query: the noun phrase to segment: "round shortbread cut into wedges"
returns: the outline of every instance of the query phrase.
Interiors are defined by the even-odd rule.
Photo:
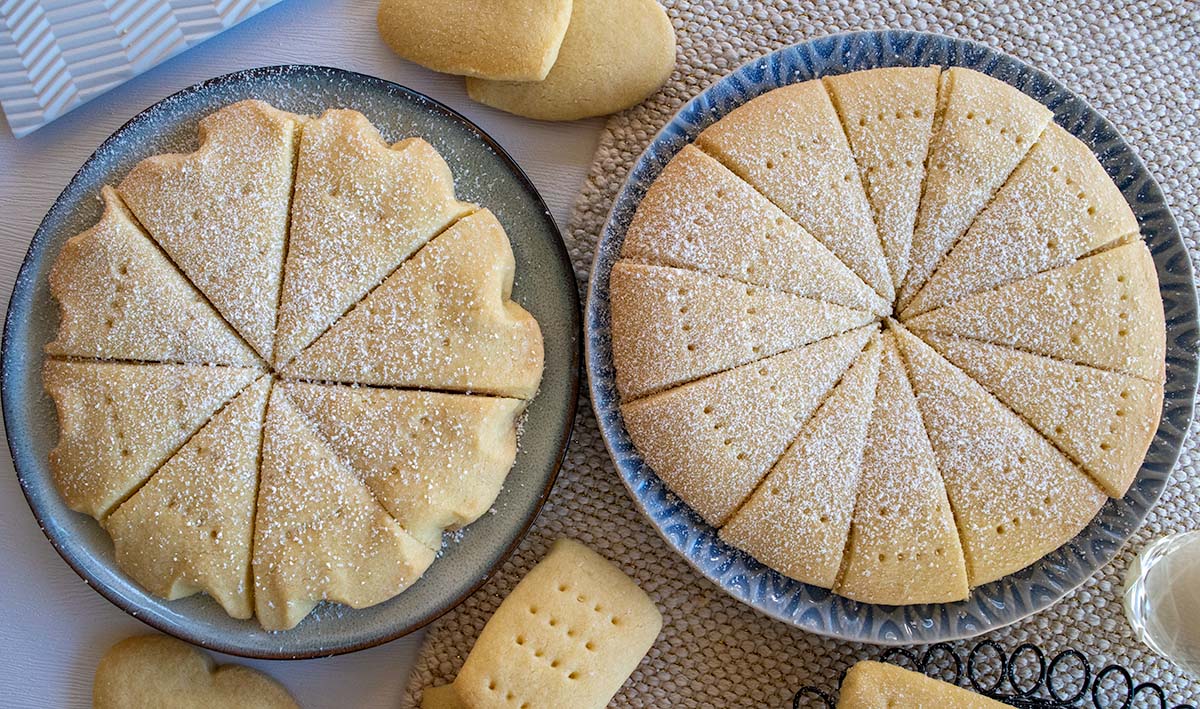
[[[541,330],[534,317],[511,299],[516,264],[505,228],[489,210],[456,199],[454,177],[442,156],[419,135],[390,143],[355,110],[330,109],[318,118],[293,115],[252,99],[224,107],[200,121],[199,149],[191,153],[148,157],[116,188],[102,187],[103,212],[95,226],[69,239],[50,270],[51,291],[62,311],[57,336],[47,347],[42,381],[58,412],[59,440],[50,455],[51,474],[68,507],[96,518],[113,539],[116,565],[149,592],[170,600],[205,592],[233,618],[256,618],[268,630],[292,629],[323,601],[360,608],[386,601],[416,582],[442,549],[443,531],[466,527],[491,509],[517,457],[520,418],[541,382],[544,355]],[[848,308],[815,302],[805,313],[828,312],[822,336],[869,321]]]
[[[667,13],[656,0],[573,0],[570,20],[554,65],[541,81],[491,81],[480,78],[466,78],[467,94],[475,101],[518,115],[541,120],[565,121],[614,113],[639,103],[659,88],[669,77],[675,65],[675,34]]]
[[[1164,390],[1165,322],[1154,262],[1128,204],[1087,145],[1051,121],[1051,111],[1003,81],[961,68],[920,67],[871,70],[804,82],[763,93],[714,123],[664,165],[631,220],[608,281],[614,373],[626,430],[648,467],[728,542],[785,575],[862,602],[895,605],[953,602],[967,598],[971,589],[1027,567],[1078,535],[1108,497],[1119,498],[1133,485],[1158,425]]]

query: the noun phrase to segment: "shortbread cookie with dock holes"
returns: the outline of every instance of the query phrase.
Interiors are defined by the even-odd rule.
[[[662,617],[648,596],[618,568],[582,544],[569,538],[556,541],[547,556],[525,576],[488,621],[453,685],[460,701],[476,709],[497,707],[537,709],[605,707],[650,648],[662,627]]]

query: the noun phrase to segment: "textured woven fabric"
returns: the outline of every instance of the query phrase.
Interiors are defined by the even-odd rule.
[[[1101,1],[1016,3],[831,1],[826,2],[666,0],[678,37],[678,65],[667,85],[648,101],[609,120],[566,236],[580,283],[585,284],[598,234],[628,170],[659,128],[692,96],[745,62],[782,46],[845,30],[898,28],[940,32],[981,41],[1052,73],[1113,122],[1161,185],[1196,264],[1200,181],[1200,60],[1200,5],[1193,0],[1120,4]],[[878,657],[882,649],[825,639],[768,619],[731,599],[696,573],[661,540],[630,502],[602,443],[588,400],[583,400],[570,450],[550,500],[517,552],[481,590],[432,626],[410,682],[405,704],[417,705],[423,687],[451,682],[487,619],[515,584],[559,536],[574,536],[612,559],[647,591],[663,612],[665,624],[657,643],[612,703],[620,707],[786,707],[798,688],[809,683],[833,690],[841,673],[857,659]],[[1180,461],[1157,507],[1116,560],[1058,604],[1024,622],[984,635],[1010,650],[1031,641],[1051,653],[1073,646],[1098,667],[1113,661],[1128,666],[1136,679],[1161,682],[1172,704],[1200,701],[1200,685],[1136,642],[1124,617],[1120,596],[1125,572],[1136,553],[1149,542],[1171,532],[1200,527],[1200,478],[1196,457],[1197,427],[1194,422]],[[955,643],[962,656],[977,640]]]

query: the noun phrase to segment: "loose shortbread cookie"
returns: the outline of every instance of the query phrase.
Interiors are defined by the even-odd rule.
[[[286,375],[305,379],[473,392],[527,399],[533,397],[540,381],[544,357],[540,327],[530,314],[510,299],[515,267],[512,250],[502,226],[486,208],[464,218],[420,250],[283,370]]]
[[[172,601],[204,591],[214,598],[232,618],[250,618],[253,612],[250,560],[262,425],[272,379],[265,375],[226,405],[153,475],[145,485],[106,519],[104,526],[113,539],[118,566],[152,593]]]
[[[385,508],[407,532],[432,549],[440,549],[443,528],[455,529],[472,523],[491,507],[516,457],[516,418],[524,409],[524,400],[288,382],[280,385],[297,409],[306,415],[340,459],[351,466]]]
[[[1007,709],[1008,705],[958,687],[891,664],[868,661],[859,661],[847,672],[840,688],[837,709],[891,709],[895,707],[954,707],[958,709]]]
[[[875,334],[843,377],[743,506],[736,511],[720,531],[721,538],[789,577],[826,588],[834,587],[846,545],[861,468],[868,424],[871,419],[880,362],[879,337]]]
[[[703,131],[695,144],[747,181],[812,234],[887,301],[891,302],[894,292],[888,266],[854,156],[823,82],[815,80],[778,88],[749,101]]]
[[[133,364],[47,360],[43,369],[43,384],[57,406],[60,439],[50,455],[51,474],[69,508],[102,519],[135,490],[225,403],[260,374],[258,369],[169,364]]]
[[[472,2],[459,0],[381,0],[376,21],[381,35],[391,49],[404,58],[440,72],[504,81],[539,81],[545,78],[555,63],[571,18],[572,0],[485,0]]]
[[[823,81],[838,112],[850,143],[874,217],[893,283],[899,285],[907,274],[912,237],[922,192],[926,159],[936,107],[940,67],[882,68],[826,77]]]
[[[976,382],[906,330],[895,328],[925,426],[944,480],[963,544],[971,586],[979,586],[1024,568],[1070,540],[1087,525],[1107,499],[1091,478]]]
[[[281,386],[272,389],[265,427],[252,559],[255,615],[266,630],[286,630],[298,624],[320,601],[333,601],[357,608],[375,605],[393,597],[417,580],[433,561],[435,553],[406,532],[373,497],[364,482],[330,450],[312,424],[295,408]]]
[[[939,114],[935,121],[927,162],[923,196],[912,243],[909,271],[902,287],[898,289],[897,309],[901,311],[924,284],[948,250],[959,240],[975,217],[1004,183],[1036,141],[1051,119],[1051,111],[1005,82],[965,68],[954,67],[943,72],[938,100]]]
[[[649,466],[675,492],[709,523],[720,527],[757,486],[872,335],[874,327],[864,327],[630,402],[623,402],[621,408],[628,433]]]
[[[232,330],[145,235],[111,186],[100,190],[105,209],[98,224],[67,241],[53,265],[49,278],[51,294],[59,303],[61,317],[56,339],[46,346],[46,354],[101,359],[201,363],[254,366],[261,360]]]
[[[1165,324],[1155,265],[1148,248],[1141,240],[1081,259],[1071,265],[1003,285],[917,316],[906,323],[909,329],[969,337],[1103,369],[1133,374],[1154,382],[1162,382],[1165,375]]]
[[[139,162],[117,188],[123,200],[152,237],[229,322],[265,359],[271,360],[290,203],[294,161],[302,117],[280,111],[260,101],[250,100],[229,105],[199,121],[199,150],[189,154],[161,154]]]
[[[305,125],[300,145],[282,292],[280,298],[275,358],[278,367],[288,362],[420,247],[456,219],[474,209],[474,205],[455,200],[453,177],[447,164],[430,144],[419,138],[407,138],[390,147],[361,112],[347,110],[331,110]]]
[[[268,676],[248,667],[233,664],[217,666],[211,657],[181,641],[163,636],[151,635],[128,638],[117,643],[105,653],[96,670],[93,689],[93,709],[128,709],[153,707],[157,709],[298,709],[298,705],[284,688]]]
[[[1065,362],[1005,347],[959,338],[929,333],[923,338],[940,353],[999,398],[1093,476],[1109,496],[1121,498],[1135,478],[1157,429],[1163,398],[1163,384],[1128,375]]]
[[[885,315],[891,307],[823,245],[765,197],[710,156],[689,143],[667,164],[643,197],[625,235],[620,257],[627,260],[696,270]]]
[[[671,74],[675,63],[675,32],[664,9],[654,0],[574,0],[569,23],[554,65],[541,81],[492,81],[476,78],[466,79],[467,94],[475,101],[518,115],[541,120],[572,120],[614,113],[639,103],[659,88]]]
[[[606,706],[651,647],[662,626],[662,617],[652,601],[632,580],[604,558],[575,540],[560,539],[504,600],[483,629],[452,687],[464,705],[478,709],[506,708],[549,709],[601,709]]]
[[[873,414],[863,455],[862,470],[846,554],[835,592],[861,602],[892,604],[941,603],[965,599],[968,594],[967,571],[949,500],[892,332],[883,335],[882,361]]]
[[[989,288],[1067,264],[1098,249],[1140,237],[1137,220],[1120,191],[1086,144],[1052,122],[1026,158],[945,258],[906,309],[906,318]]]
[[[656,391],[816,341],[873,322],[874,315],[820,301],[748,285],[733,280],[692,271],[620,261],[612,269],[610,284],[612,319],[612,344],[617,386],[623,401],[630,401]]]

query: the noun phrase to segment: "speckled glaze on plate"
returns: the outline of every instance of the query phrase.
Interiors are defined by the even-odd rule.
[[[420,94],[384,80],[341,70],[314,66],[283,66],[240,71],[190,87],[144,110],[102,144],[77,173],[41,223],[16,281],[4,329],[2,387],[6,431],[20,484],[45,534],[72,568],[108,600],[157,629],[212,650],[250,657],[286,659],[326,656],[372,647],[416,630],[452,608],[476,590],[507,557],[526,532],[549,493],[566,450],[576,408],[581,345],[578,291],[562,237],[539,194],[514,161],[485,133],[456,112]],[[100,217],[99,187],[116,183],[141,159],[158,153],[194,150],[197,120],[220,107],[245,98],[259,98],[290,112],[316,114],[335,106],[362,111],[390,142],[418,134],[442,153],[454,173],[458,197],[490,207],[508,231],[516,261],[515,299],[538,319],[545,341],[545,369],[539,394],[529,406],[518,458],[493,509],[447,544],[439,558],[416,584],[390,601],[361,611],[324,604],[293,630],[272,633],[262,630],[255,621],[233,620],[204,594],[168,602],[145,592],[114,565],[112,541],[92,518],[67,509],[50,479],[47,456],[57,439],[56,415],[41,383],[42,350],[57,328],[58,312],[48,290],[47,273],[66,239],[92,225]]]
[[[630,495],[667,542],[699,572],[740,601],[769,616],[821,635],[884,645],[928,643],[970,637],[1017,621],[1052,605],[1111,560],[1158,499],[1176,461],[1192,416],[1197,376],[1197,309],[1191,264],[1185,246],[1156,182],[1110,123],[1058,81],[1024,63],[978,43],[933,34],[902,31],[841,33],[789,47],[744,65],[694,98],[660,131],[636,163],[618,197],[597,248],[585,314],[586,359],[593,404],[606,444]],[[935,65],[968,67],[1006,81],[1051,108],[1058,123],[1089,145],[1122,191],[1136,215],[1157,267],[1167,323],[1166,391],[1161,423],[1137,478],[1124,499],[1109,501],[1095,519],[1074,539],[1026,569],[973,590],[969,599],[957,603],[899,606],[864,604],[784,577],[719,539],[716,531],[666,488],[634,447],[624,426],[615,385],[610,339],[609,278],[630,221],[644,193],[670,159],[705,128],[740,105],[773,88],[823,76],[887,66]]]

